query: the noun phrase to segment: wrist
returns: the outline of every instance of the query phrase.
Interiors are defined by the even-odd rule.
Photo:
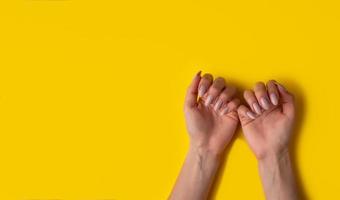
[[[256,154],[256,159],[257,157],[258,162],[267,162],[271,160],[273,161],[279,159],[283,157],[285,157],[289,156],[289,151],[288,147],[286,147],[279,149],[275,149],[267,150],[259,154]]]
[[[194,140],[190,140],[190,150],[200,154],[203,155],[214,158],[218,159],[224,155],[226,145],[222,144],[209,144],[209,142],[202,142]]]
[[[290,155],[288,149],[284,149],[284,150],[276,152],[273,152],[269,153],[262,157],[258,159],[258,163],[260,168],[271,168],[275,167],[280,166],[290,165]]]
[[[206,147],[191,145],[190,144],[188,155],[193,156],[200,159],[203,162],[207,162],[217,164],[219,163],[221,159],[221,155],[220,151],[213,150]]]
[[[278,153],[270,154],[262,159],[258,161],[259,172],[261,177],[261,181],[266,195],[266,199],[289,199],[293,200],[298,199],[297,189],[291,164],[290,156],[288,150]]]
[[[258,158],[258,162],[261,163],[265,164],[266,163],[274,163],[281,162],[281,161],[289,158],[290,156],[288,149],[284,149],[284,150],[276,152],[272,152],[268,153],[264,156],[260,158]]]

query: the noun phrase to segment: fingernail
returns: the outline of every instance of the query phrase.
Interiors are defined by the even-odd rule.
[[[205,101],[205,106],[209,106],[212,101],[212,97],[210,94],[207,98],[206,103]]]
[[[249,111],[245,114],[247,114],[249,118],[254,119],[256,118],[256,115],[252,112]]]
[[[255,111],[257,114],[261,114],[261,109],[259,105],[257,104],[259,103],[253,103],[253,107]]]
[[[219,108],[220,110],[220,108],[222,104],[222,100],[219,99],[216,103],[214,107],[214,108],[216,112]]]
[[[275,93],[271,93],[270,96],[271,101],[273,105],[278,105],[278,98],[276,94]]]
[[[202,71],[199,71],[196,75],[196,76],[200,76]]]
[[[220,114],[221,115],[223,115],[227,113],[228,111],[228,107],[227,107],[221,111]]]
[[[261,106],[266,110],[270,109],[269,108],[269,101],[265,98],[263,98],[265,97],[261,98]]]
[[[204,95],[206,91],[206,87],[202,85],[199,90],[198,95],[199,97],[203,97],[203,95]]]

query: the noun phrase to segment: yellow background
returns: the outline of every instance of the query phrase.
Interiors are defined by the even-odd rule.
[[[298,176],[305,194],[311,199],[340,199],[339,122],[340,108],[339,80],[340,26],[340,6],[337,0],[312,1],[308,0],[268,1],[179,0],[159,1],[46,0],[1,0],[0,8],[0,199],[59,199],[63,200],[134,199],[158,200],[167,198],[185,157],[188,145],[182,110],[183,101],[186,88],[195,73],[200,70],[224,77],[242,90],[250,87],[258,80],[275,79],[283,83],[296,95],[299,113],[298,124],[292,151]],[[256,161],[239,130],[214,192],[216,199],[264,199],[257,171]]]

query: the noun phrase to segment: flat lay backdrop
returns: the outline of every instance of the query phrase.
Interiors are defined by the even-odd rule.
[[[0,8],[0,199],[41,200],[119,200],[132,199],[153,200],[166,199],[180,169],[188,147],[188,143],[182,110],[185,91],[194,74],[199,70],[224,77],[241,91],[252,86],[256,81],[274,79],[286,85],[296,96],[299,116],[292,146],[294,165],[298,177],[301,193],[309,199],[340,199],[340,160],[339,104],[340,30],[340,4],[337,0],[309,1],[294,0],[280,1],[173,0],[169,1],[143,0],[107,1],[97,0],[1,0]],[[256,162],[239,129],[211,196],[216,199],[264,199],[258,174]]]

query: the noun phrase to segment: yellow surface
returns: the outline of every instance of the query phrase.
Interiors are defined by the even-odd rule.
[[[222,76],[242,89],[250,87],[258,80],[275,79],[283,83],[297,96],[299,113],[298,128],[293,152],[298,173],[306,194],[311,199],[340,199],[339,186],[340,175],[339,146],[340,136],[338,128],[340,95],[339,90],[340,18],[338,1],[292,1],[245,1],[199,0],[145,1],[23,0],[2,0],[0,4],[0,161],[0,199],[7,200],[16,199],[109,200],[140,199],[151,200],[166,199],[182,164],[188,145],[182,110],[183,101],[186,88],[195,73],[200,70]],[[215,194],[216,199],[264,199],[257,172],[256,161],[239,132],[228,157]]]

